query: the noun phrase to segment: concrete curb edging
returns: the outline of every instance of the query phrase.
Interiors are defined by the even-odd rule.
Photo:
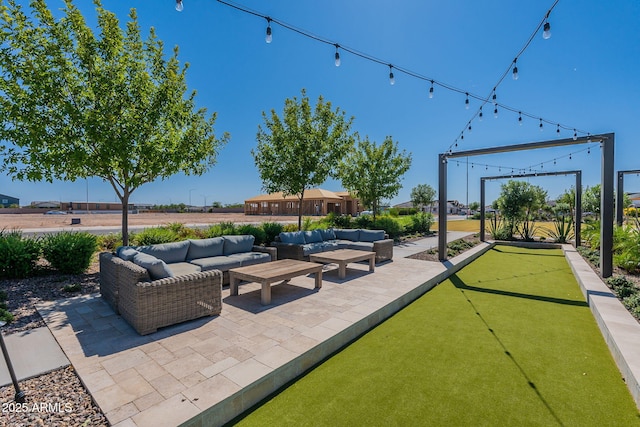
[[[180,427],[198,427],[212,425],[222,425],[232,420],[245,412],[283,386],[301,376],[341,349],[348,345],[362,335],[393,315],[397,312],[470,263],[495,246],[495,242],[480,244],[466,252],[444,263],[447,269],[433,277],[419,286],[369,315],[303,354],[271,372],[265,376],[187,421],[183,423]]]
[[[564,254],[580,287],[623,378],[638,408],[640,409],[640,361],[637,357],[640,353],[640,324],[627,310],[616,296],[586,262],[572,245],[562,245]]]

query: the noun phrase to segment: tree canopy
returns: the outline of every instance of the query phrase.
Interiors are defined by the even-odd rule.
[[[206,108],[196,108],[195,91],[188,94],[185,79],[188,64],[181,66],[177,60],[178,48],[174,48],[172,56],[165,58],[164,47],[152,27],[146,40],[142,40],[135,9],[131,9],[126,29],[122,29],[116,15],[103,9],[99,0],[94,0],[98,21],[97,35],[89,26],[71,0],[66,0],[62,18],[56,20],[44,0],[33,0],[30,15],[13,0],[0,4],[0,11],[0,140],[10,143],[0,147],[5,160],[0,169],[16,179],[33,181],[74,180],[89,177],[99,177],[111,184],[122,203],[122,230],[124,245],[128,242],[128,203],[132,192],[144,184],[179,173],[201,175],[214,165],[220,148],[228,139],[228,134],[216,139],[214,133],[215,113],[208,115]]]
[[[496,202],[498,208],[506,220],[512,235],[519,221],[527,219],[536,211],[544,206],[547,196],[547,192],[539,186],[536,186],[524,181],[509,180],[506,184],[502,184],[501,189],[501,193]]]
[[[354,146],[354,136],[351,132],[352,118],[347,119],[344,111],[339,108],[333,109],[331,104],[320,96],[313,110],[303,88],[300,98],[286,99],[281,119],[274,109],[269,116],[263,111],[264,127],[259,125],[257,136],[257,148],[251,151],[261,177],[263,190],[269,193],[281,192],[285,195],[293,195],[298,197],[298,227],[300,230],[305,190],[322,185],[328,178],[337,176],[337,165],[341,158]]]
[[[378,210],[382,199],[395,197],[402,187],[401,182],[402,176],[410,167],[412,159],[411,154],[404,150],[400,152],[397,143],[389,136],[379,145],[366,139],[358,141],[357,148],[349,153],[340,164],[340,177],[345,188],[354,193],[362,202],[366,206],[371,208],[375,219]]]
[[[420,184],[413,188],[410,195],[412,204],[416,207],[422,212],[424,206],[428,205],[432,205],[436,197],[436,191],[433,187],[428,184]]]

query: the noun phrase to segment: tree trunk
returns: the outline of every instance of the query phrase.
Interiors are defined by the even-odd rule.
[[[126,188],[123,192],[121,199],[122,207],[122,222],[121,229],[123,244],[123,246],[128,246],[129,242],[128,229],[128,203],[130,192]]]
[[[300,194],[299,200],[298,213],[298,231],[301,231],[301,227],[302,221],[301,222],[302,217],[302,213],[304,196],[304,189],[303,189]]]

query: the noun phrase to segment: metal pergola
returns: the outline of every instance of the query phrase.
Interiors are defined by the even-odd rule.
[[[616,222],[618,226],[622,226],[624,217],[623,210],[624,212],[624,175],[629,174],[639,174],[640,170],[625,170],[617,172],[617,183]]]
[[[438,241],[438,253],[440,261],[447,261],[447,214],[446,210],[447,202],[447,165],[450,158],[470,157],[482,155],[521,151],[583,144],[597,142],[601,142],[601,230],[600,263],[601,276],[605,278],[611,276],[613,272],[613,253],[614,199],[614,132],[593,136],[552,140],[472,150],[457,152],[440,153],[438,158],[439,170],[439,191],[438,222],[439,226]]]
[[[581,246],[581,232],[580,227],[582,215],[582,172],[578,170],[571,171],[549,172],[544,172],[521,174],[515,174],[486,177],[480,178],[480,203],[481,207],[480,224],[480,240],[485,242],[485,207],[486,203],[485,196],[485,181],[490,180],[495,180],[513,178],[523,178],[548,176],[575,175],[575,187],[575,246]]]

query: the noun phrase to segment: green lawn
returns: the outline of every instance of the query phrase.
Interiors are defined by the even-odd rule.
[[[282,425],[357,426],[364,425],[509,426],[625,426],[640,425],[640,416],[566,262],[560,250],[535,250],[498,246],[479,259],[358,340],[240,420],[240,425],[251,426]]]

